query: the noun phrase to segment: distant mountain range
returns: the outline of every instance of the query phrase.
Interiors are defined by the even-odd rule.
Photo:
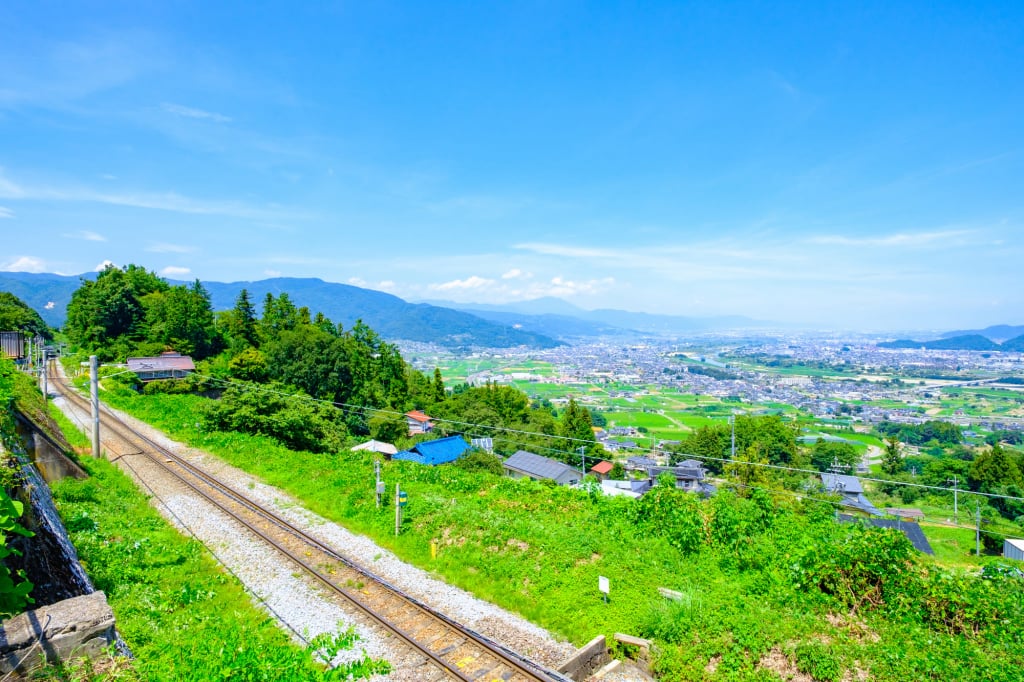
[[[523,345],[534,347],[554,347],[561,343],[550,337],[487,320],[469,313],[425,304],[412,304],[390,294],[316,279],[277,278],[250,282],[202,282],[210,294],[214,311],[232,308],[241,289],[247,289],[257,310],[261,310],[263,300],[267,293],[287,293],[297,306],[306,306],[314,313],[321,312],[333,321],[349,329],[359,318],[385,338],[437,343],[449,347],[483,346],[488,347],[505,347]],[[58,327],[64,324],[67,305],[83,278],[95,278],[95,273],[78,276],[0,272],[0,290],[10,291],[39,312],[48,325]]]
[[[877,347],[895,349],[909,349],[924,348],[934,350],[1002,351],[1024,352],[1024,334],[1009,339],[1000,344],[981,334],[967,334],[955,336],[945,336],[937,340],[925,341],[917,341],[904,339],[888,342],[879,343]],[[1016,328],[1003,325],[998,328],[1012,329]]]
[[[942,334],[940,338],[947,339],[964,336],[978,335],[999,343],[1024,335],[1024,325],[1013,326],[1011,325],[996,325],[979,330],[965,330],[949,332]]]
[[[635,312],[611,309],[585,310],[560,299],[546,297],[537,299],[498,305],[457,303],[448,301],[428,301],[432,304],[466,311],[487,319],[558,338],[590,336],[634,336],[654,334],[679,335],[721,330],[765,328],[779,325],[740,316],[693,317]]]

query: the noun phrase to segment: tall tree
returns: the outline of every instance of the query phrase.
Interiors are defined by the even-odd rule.
[[[972,489],[983,492],[993,492],[996,488],[1013,485],[1019,486],[1024,485],[1020,469],[1003,447],[997,444],[978,455],[969,468],[968,479]]]
[[[586,408],[578,405],[574,398],[570,398],[566,408],[561,418],[559,435],[572,439],[567,445],[567,449],[578,451],[580,447],[585,447],[589,453],[596,446],[596,441],[589,412]]]
[[[32,335],[37,335],[48,339],[52,338],[52,332],[42,319],[37,312],[12,293],[8,292],[0,292],[0,331],[22,331]]]
[[[895,475],[903,470],[902,449],[901,442],[897,436],[892,435],[886,438],[881,468],[884,472],[890,475]]]
[[[433,386],[434,400],[436,403],[440,403],[444,401],[446,397],[446,393],[444,383],[440,369],[435,367],[433,378]]]
[[[256,311],[247,289],[243,288],[238,295],[231,313],[229,325],[229,334],[233,342],[240,346],[245,345],[254,347],[258,346],[257,325]]]

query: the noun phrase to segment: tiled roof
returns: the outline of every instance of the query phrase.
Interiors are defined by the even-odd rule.
[[[470,447],[460,435],[448,437],[419,443],[410,450],[401,451],[393,455],[392,459],[399,460],[405,460],[430,465],[438,465],[448,463],[457,459]]]
[[[151,357],[127,358],[128,369],[133,372],[142,372],[171,371],[175,370],[182,371],[195,371],[195,366],[191,357],[175,354],[166,354],[156,357]]]
[[[821,478],[825,488],[829,492],[838,492],[842,494],[855,494],[864,493],[859,479],[854,476],[826,473],[822,473]]]
[[[573,481],[579,481],[580,473],[576,470],[563,463],[526,451],[520,450],[505,460],[504,467],[532,477],[554,480],[564,484]]]
[[[863,520],[875,527],[894,529],[902,532],[916,549],[922,552],[930,555],[935,554],[920,526],[915,522],[909,522],[897,520],[872,518]],[[853,522],[861,520],[849,515],[839,515],[840,522]]]
[[[366,450],[384,454],[395,455],[398,449],[392,444],[373,440],[371,440],[355,446],[350,450],[357,451]]]
[[[606,474],[610,472],[613,467],[613,463],[606,461],[601,461],[590,470],[600,474]]]
[[[426,422],[430,420],[430,417],[421,411],[410,411],[405,414],[407,417],[419,422]]]

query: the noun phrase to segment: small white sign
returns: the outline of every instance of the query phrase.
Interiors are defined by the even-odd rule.
[[[603,576],[599,576],[599,591],[605,594],[609,594],[610,588],[610,583],[608,578]]]

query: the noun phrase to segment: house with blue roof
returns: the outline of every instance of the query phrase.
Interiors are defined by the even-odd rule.
[[[449,463],[457,459],[470,448],[469,444],[459,435],[439,439],[421,442],[408,450],[399,451],[392,456],[392,460],[405,460],[433,466]]]

